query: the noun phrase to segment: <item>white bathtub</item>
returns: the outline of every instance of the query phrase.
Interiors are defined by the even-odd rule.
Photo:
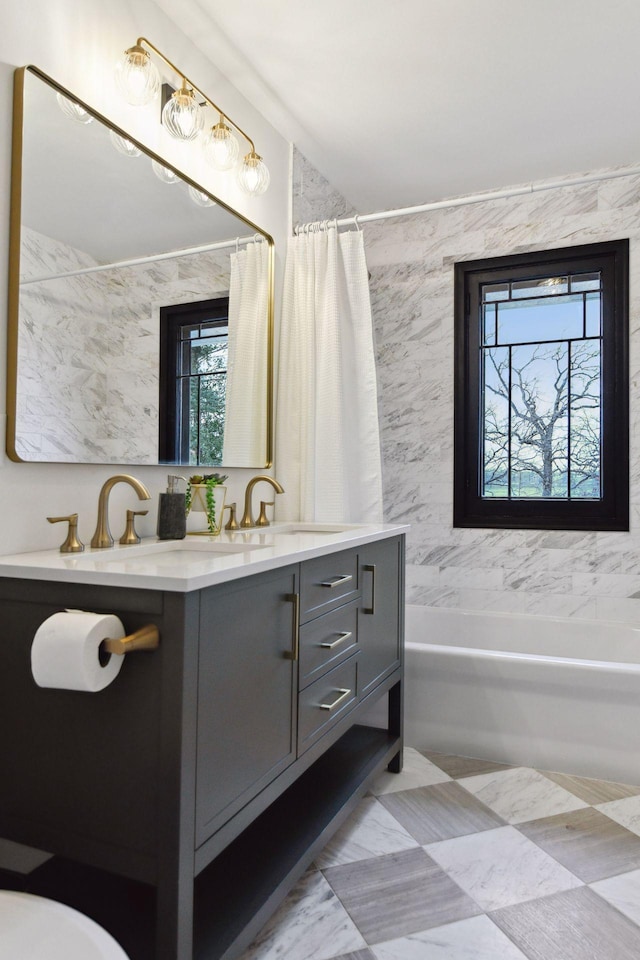
[[[458,611],[407,605],[406,626],[407,643],[405,701],[406,742],[408,746],[636,784],[640,783],[640,627],[623,623]]]

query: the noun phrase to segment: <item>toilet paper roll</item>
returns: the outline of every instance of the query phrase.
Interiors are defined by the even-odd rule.
[[[97,692],[108,686],[120,672],[124,656],[109,655],[100,662],[99,650],[101,642],[108,638],[118,639],[126,635],[120,618],[114,615],[105,615],[88,612],[67,610],[53,615],[43,622],[35,633],[31,650],[31,667],[35,682],[40,687],[93,692]]]

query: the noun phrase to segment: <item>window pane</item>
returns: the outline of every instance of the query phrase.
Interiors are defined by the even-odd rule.
[[[571,480],[571,497],[583,499],[598,499],[601,495],[601,345],[599,339],[572,345],[571,374],[571,443],[570,458]]]
[[[541,279],[518,281],[514,281],[511,285],[511,294],[513,299],[528,297],[550,296],[568,293],[568,279],[565,275],[564,277],[550,277]]]
[[[216,463],[221,462],[222,456],[225,408],[226,376],[213,375],[200,377],[200,449],[199,454],[201,463]]]
[[[212,373],[217,371],[226,369],[227,361],[227,341],[212,341],[205,339],[193,343],[191,347],[191,368],[190,372],[193,374],[204,373]]]
[[[571,292],[575,292],[593,290],[600,290],[600,273],[591,273],[589,274],[579,274],[571,277]]]
[[[583,299],[581,295],[566,295],[551,300],[545,299],[535,299],[524,302],[512,302],[498,304],[498,344],[511,344],[531,342],[542,342],[550,340],[577,337],[583,337]]]
[[[599,337],[601,334],[601,298],[600,293],[588,293],[585,298],[586,304],[586,337]]]
[[[550,498],[568,496],[567,459],[568,413],[568,345],[562,344],[516,347],[512,348],[511,373],[512,381],[511,402],[511,493],[513,498],[532,497]]]
[[[488,346],[495,344],[496,326],[496,304],[487,304],[483,306],[484,319],[483,328],[483,343]]]
[[[189,463],[196,465],[200,462],[198,456],[199,426],[199,379],[194,377],[184,381],[189,384]]]
[[[483,285],[482,290],[482,295],[485,302],[509,299],[509,283],[503,283]]]
[[[482,419],[483,472],[481,486],[481,496],[486,497],[508,497],[508,451],[509,415],[508,394],[509,372],[509,349],[504,347],[482,351],[484,368],[482,372],[484,388]]]

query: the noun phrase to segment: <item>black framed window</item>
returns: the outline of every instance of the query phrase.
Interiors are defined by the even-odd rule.
[[[160,309],[160,430],[159,445],[161,462],[194,465],[218,465],[222,463],[228,350],[228,297],[200,302],[168,306]]]
[[[454,526],[629,530],[628,425],[628,240],[611,242],[455,264],[455,395]]]

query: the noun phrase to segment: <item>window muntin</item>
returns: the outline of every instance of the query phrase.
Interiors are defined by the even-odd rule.
[[[480,374],[483,390],[480,414],[482,455],[481,497],[526,498],[600,499],[601,493],[601,276],[599,272],[580,282],[581,275],[517,281],[500,285],[486,284],[481,285],[481,309]]]
[[[628,240],[456,264],[456,356],[454,524],[458,526],[518,527],[572,529],[628,529]]]

